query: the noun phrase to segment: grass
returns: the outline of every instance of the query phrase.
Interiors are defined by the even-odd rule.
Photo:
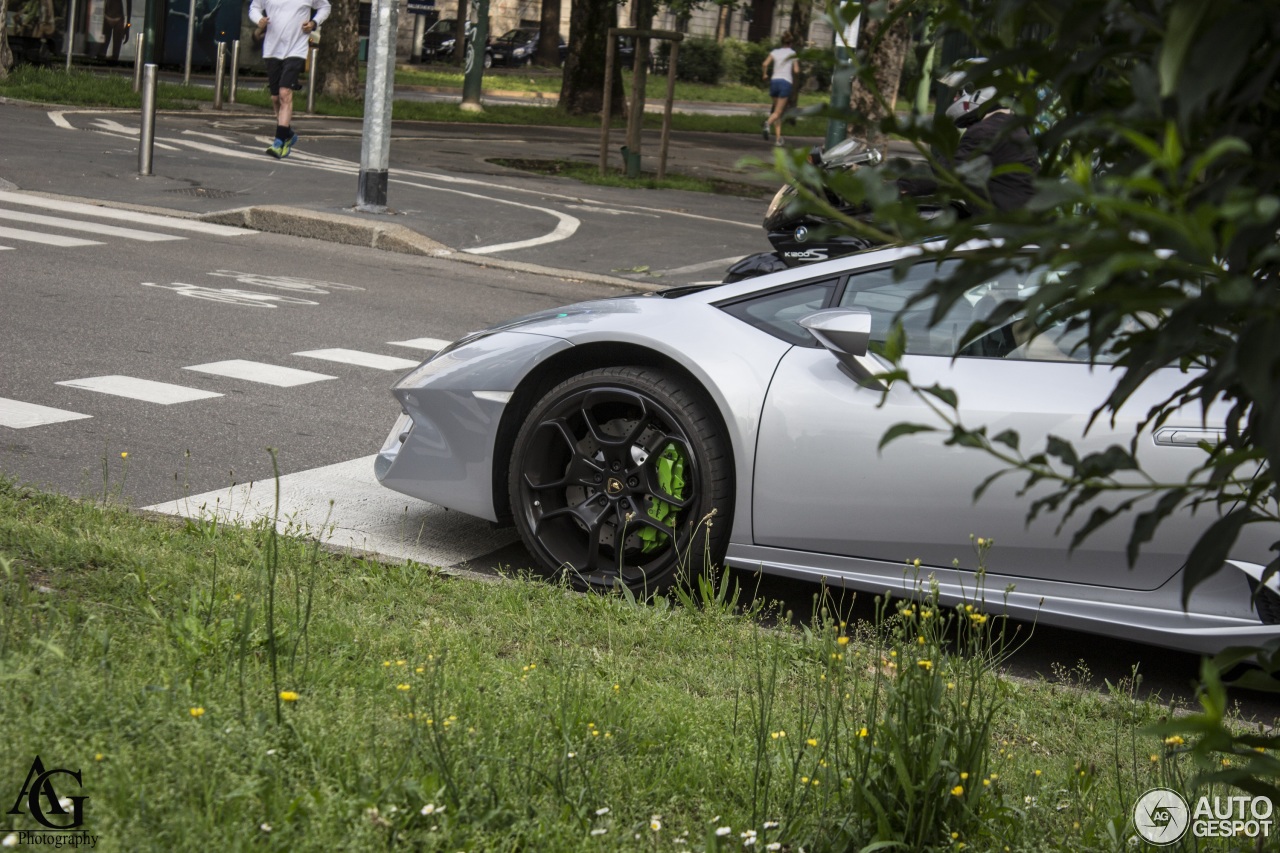
[[[82,70],[48,69],[22,66],[13,70],[7,79],[0,81],[0,96],[42,103],[53,103],[71,106],[140,109],[141,97],[132,89],[132,77],[121,74],[97,74]],[[599,128],[599,118],[587,116],[573,116],[554,108],[530,105],[489,105],[481,112],[465,112],[457,103],[428,102],[399,99],[393,103],[393,120],[463,123],[580,127]],[[760,115],[737,115],[723,116],[677,113],[672,116],[672,128],[678,131],[693,131],[758,134],[761,120]],[[157,108],[165,110],[197,109],[214,101],[212,88],[160,82],[157,87]],[[340,100],[321,95],[315,99],[316,115],[359,117],[363,115],[363,101],[356,99]],[[237,92],[237,102],[270,110],[270,98],[256,83],[251,86],[241,85]],[[826,128],[825,120],[805,117],[787,131],[796,136],[823,136]],[[648,114],[645,118],[645,128],[660,129],[662,115]],[[615,125],[622,128],[626,123],[619,118]]]
[[[58,776],[58,795],[87,795],[85,826],[104,850],[247,849],[601,850],[844,850],[884,841],[883,850],[1115,850],[1128,844],[1132,803],[1147,787],[1184,783],[1181,745],[1146,731],[1170,709],[1134,697],[1132,684],[1081,690],[1088,673],[1070,673],[1066,684],[1009,680],[999,671],[1019,636],[998,616],[999,604],[942,611],[924,582],[919,604],[880,605],[874,624],[843,624],[836,599],[818,603],[803,627],[764,628],[759,606],[743,613],[729,579],[712,576],[648,605],[617,597],[572,594],[556,585],[516,578],[492,582],[453,577],[417,563],[381,563],[328,553],[302,537],[280,536],[273,527],[150,518],[105,499],[75,501],[0,482],[0,779],[16,785],[39,755],[45,766],[82,771],[83,789]],[[30,828],[30,817],[7,815],[1,827]],[[125,472],[104,462],[104,486]]]

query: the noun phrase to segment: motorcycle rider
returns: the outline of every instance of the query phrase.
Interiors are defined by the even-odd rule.
[[[993,85],[977,86],[974,82],[977,68],[985,58],[967,60],[961,68],[942,77],[939,82],[955,90],[954,100],[945,113],[963,132],[954,154],[955,165],[987,156],[993,172],[1001,166],[1013,164],[1023,167],[991,175],[980,192],[997,210],[1008,211],[1023,207],[1034,194],[1034,179],[1039,171],[1039,159],[1035,146],[1028,133],[1011,111],[996,99],[997,90]],[[937,188],[936,177],[930,176],[906,176],[897,182],[904,194],[916,196],[933,194]]]

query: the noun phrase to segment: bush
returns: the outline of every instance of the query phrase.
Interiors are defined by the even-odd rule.
[[[755,43],[736,40],[726,40],[722,45],[723,58],[722,79],[726,82],[733,82],[760,88],[763,84],[761,68],[771,48],[770,43]]]
[[[717,84],[722,76],[724,60],[722,46],[713,39],[707,38],[689,38],[682,42],[679,52],[677,79],[682,81],[712,84]],[[665,66],[670,56],[670,43],[664,41],[659,50],[659,60]]]

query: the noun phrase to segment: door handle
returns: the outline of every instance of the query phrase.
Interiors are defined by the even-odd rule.
[[[1202,442],[1207,442],[1211,444],[1219,444],[1225,437],[1225,431],[1220,429],[1169,427],[1162,427],[1155,432],[1154,439],[1155,444],[1164,446],[1195,447]]]

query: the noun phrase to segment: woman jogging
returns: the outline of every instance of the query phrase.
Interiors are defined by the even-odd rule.
[[[793,40],[791,32],[784,32],[780,38],[781,46],[769,53],[762,66],[764,79],[770,81],[770,95],[773,99],[773,110],[765,121],[762,133],[763,138],[768,141],[770,129],[771,124],[776,134],[775,145],[782,146],[782,118],[788,104],[795,78],[799,71],[799,65],[796,52],[791,47]],[[769,65],[773,66],[771,75]]]

